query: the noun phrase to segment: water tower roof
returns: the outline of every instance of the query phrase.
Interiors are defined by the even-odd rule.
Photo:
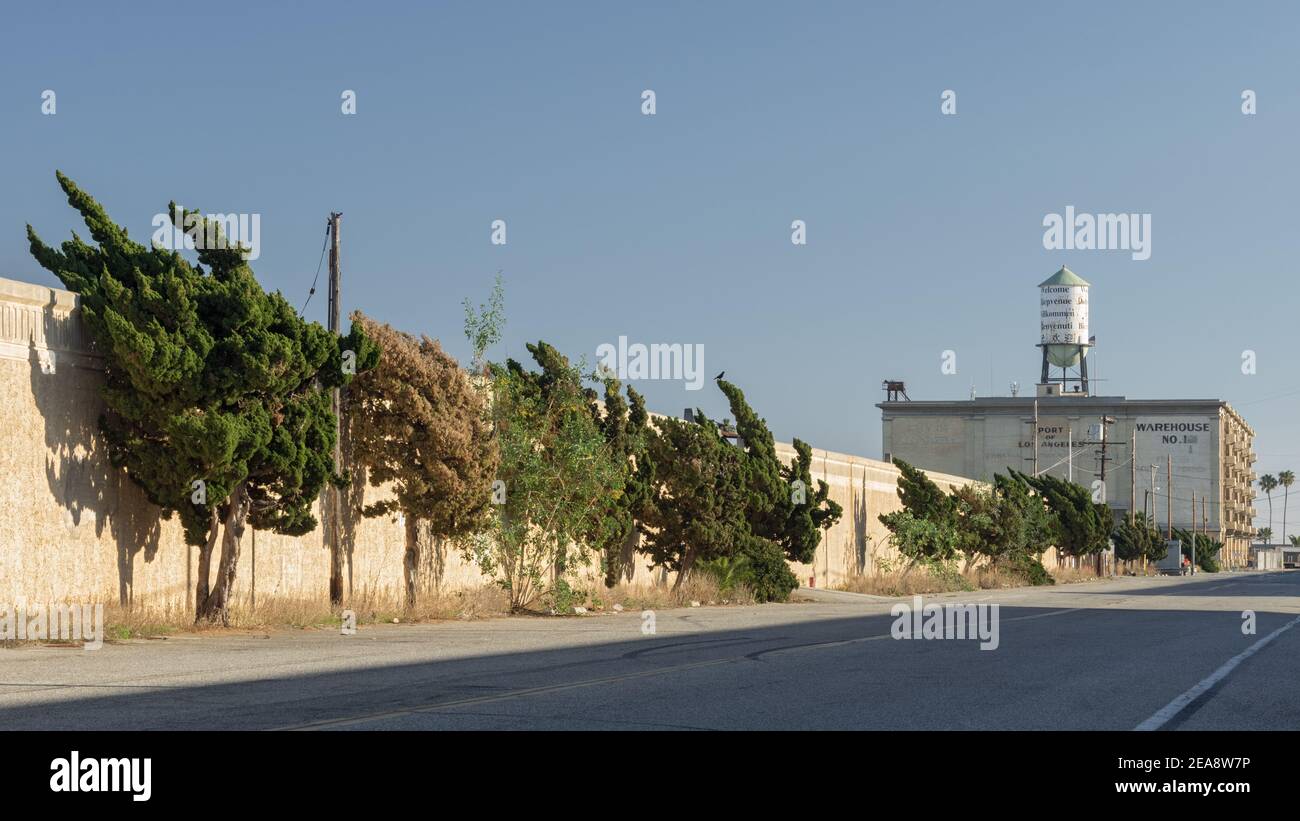
[[[1060,270],[1041,283],[1038,287],[1053,286],[1083,286],[1090,287],[1090,284],[1065,266],[1062,266]]]

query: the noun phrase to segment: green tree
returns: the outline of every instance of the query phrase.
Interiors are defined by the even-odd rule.
[[[879,519],[890,532],[890,541],[909,562],[905,575],[919,563],[947,562],[957,557],[961,548],[961,536],[957,527],[957,511],[955,498],[945,493],[922,471],[895,457],[894,464],[900,470],[896,491],[903,506],[901,510],[879,515]]]
[[[1221,569],[1218,559],[1219,553],[1225,544],[1202,533],[1193,533],[1185,529],[1175,528],[1174,532],[1175,538],[1180,540],[1182,545],[1182,555],[1194,560],[1196,566],[1204,572],[1216,573]],[[1193,545],[1196,549],[1193,555]]]
[[[812,563],[824,532],[842,517],[842,506],[829,498],[829,486],[819,479],[814,488],[811,476],[812,448],[796,437],[793,441],[796,455],[789,464],[783,463],[776,454],[775,441],[766,423],[748,403],[739,387],[720,378],[716,383],[728,399],[730,409],[736,420],[735,428],[744,457],[740,471],[745,492],[745,515],[752,538],[742,541],[752,575],[750,582],[762,600],[767,600],[766,591],[779,591],[795,580],[791,571],[778,557],[801,563]],[[790,588],[775,596],[781,601],[788,596]]]
[[[1118,522],[1113,535],[1117,559],[1125,561],[1136,561],[1144,558],[1150,561],[1158,561],[1166,556],[1168,548],[1163,534],[1143,512],[1137,512],[1131,522],[1126,518]]]
[[[1273,533],[1270,527],[1260,528],[1258,532],[1258,537],[1263,544],[1267,545],[1271,544]]]
[[[880,519],[890,532],[890,542],[909,562],[905,575],[918,564],[948,562],[957,557],[960,547],[960,537],[954,521],[929,519],[919,516],[908,507],[902,510],[880,515]]]
[[[937,486],[923,471],[896,457],[893,461],[900,473],[897,483],[896,492],[904,508],[910,511],[918,518],[937,522],[952,523],[956,516],[956,500]]]
[[[256,281],[241,247],[228,247],[219,223],[169,205],[171,222],[197,240],[199,265],[191,265],[180,253],[136,244],[96,201],[59,172],[58,182],[88,228],[93,245],[74,235],[57,250],[45,245],[28,225],[32,256],[81,297],[83,320],[105,361],[104,411],[99,420],[111,464],[124,470],[166,517],[179,513],[187,543],[199,547],[195,619],[226,623],[242,539],[246,526],[301,536],[317,525],[311,507],[326,481],[343,482],[331,457],[336,431],[327,391],[350,379],[343,366],[343,351],[354,353],[358,371],[373,365],[375,350],[357,327],[341,340],[316,323],[305,323],[279,293],[267,294]],[[215,584],[211,582],[211,555],[220,536],[222,548]]]
[[[349,438],[355,462],[366,467],[373,487],[392,482],[393,497],[364,507],[365,516],[378,516],[401,510],[405,528],[404,581],[407,608],[415,606],[420,555],[420,522],[435,539],[465,536],[485,528],[498,459],[485,396],[473,388],[468,374],[433,339],[412,337],[354,311],[351,322],[377,343],[381,353],[377,366],[355,378],[346,393]]]
[[[485,356],[486,349],[500,341],[505,321],[504,288],[501,274],[498,272],[487,304],[482,304],[476,309],[467,297],[462,303],[465,314],[464,332],[472,347],[472,366],[475,374],[487,372]]]
[[[1083,556],[1094,555],[1108,548],[1113,519],[1108,504],[1092,502],[1091,492],[1082,485],[1048,475],[1033,477],[1014,471],[1009,472],[1041,495],[1059,523],[1059,540],[1056,547],[1066,556]]]
[[[950,494],[954,502],[957,531],[957,549],[965,558],[966,570],[970,570],[981,558],[995,564],[1018,547],[1020,526],[1016,508],[1002,504],[994,489],[984,489],[972,484],[952,490]]]
[[[967,571],[982,559],[991,567],[1008,570],[1023,576],[1033,584],[1051,583],[1050,576],[1041,565],[1040,556],[1047,543],[1039,541],[1036,534],[1040,524],[1033,511],[1036,506],[1039,514],[1046,513],[1040,500],[1031,497],[1023,487],[1017,488],[1016,483],[996,482],[1002,476],[996,475],[993,488],[984,489],[972,484],[960,487],[951,492],[955,504],[959,551],[965,555]]]
[[[697,410],[692,421],[668,417],[658,419],[647,441],[647,456],[654,469],[654,482],[649,488],[639,525],[644,538],[640,549],[654,565],[676,573],[675,587],[679,587],[698,562],[737,557],[751,536],[745,514],[745,489],[741,480],[744,454],[723,439],[717,425]]]
[[[462,542],[466,553],[487,575],[497,577],[515,609],[525,608],[544,593],[557,590],[568,570],[591,559],[589,540],[605,518],[604,500],[623,489],[624,466],[614,455],[588,409],[583,373],[548,343],[540,342],[526,346],[542,370],[530,371],[514,360],[491,366],[493,396],[492,409],[500,455],[499,480],[503,482],[504,498],[487,530]]]
[[[1041,496],[1035,493],[1023,482],[1010,475],[994,474],[994,491],[1001,507],[1008,508],[1015,512],[1004,512],[1003,517],[1010,517],[1017,527],[1008,524],[1005,528],[1011,542],[1002,560],[1003,564],[1020,573],[1033,585],[1052,584],[1056,582],[1042,564],[1041,557],[1048,548],[1059,541],[1060,524]]]
[[[1286,540],[1288,536],[1287,529],[1287,509],[1289,497],[1289,487],[1293,485],[1295,480],[1295,475],[1293,471],[1289,470],[1280,471],[1277,478],[1278,485],[1282,486],[1284,490],[1284,513],[1282,535],[1283,540]]]
[[[1261,530],[1261,534],[1266,530],[1269,534],[1267,541],[1271,540],[1272,535],[1273,513],[1271,497],[1272,491],[1278,487],[1278,479],[1271,474],[1265,474],[1258,479],[1258,483],[1260,487],[1266,494],[1269,507],[1269,527]]]
[[[1059,522],[1041,495],[1036,493],[1023,481],[1009,471],[1008,475],[994,474],[994,484],[998,493],[1006,503],[1016,508],[1023,523],[1023,529],[1020,534],[1021,548],[1030,555],[1040,557],[1049,548],[1060,540]]]
[[[621,490],[610,494],[602,503],[602,514],[587,537],[602,558],[606,585],[613,587],[623,575],[630,577],[639,534],[636,522],[643,512],[653,480],[653,463],[646,455],[649,416],[642,396],[629,386],[626,401],[622,397],[619,380],[604,374],[604,403],[599,402],[595,391],[589,389],[587,393],[590,411],[594,422],[604,436],[612,458],[623,467],[624,475]]]

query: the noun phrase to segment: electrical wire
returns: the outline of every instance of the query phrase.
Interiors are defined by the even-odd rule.
[[[308,296],[300,312],[300,316],[303,315],[312,297],[315,293],[319,275],[325,254],[326,249],[328,248],[330,229],[330,222],[328,219],[326,223],[325,237],[317,267]]]

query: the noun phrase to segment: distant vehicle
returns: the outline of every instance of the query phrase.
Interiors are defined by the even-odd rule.
[[[1166,557],[1155,563],[1155,568],[1161,575],[1186,575],[1187,567],[1181,548],[1181,539],[1167,540],[1167,552]]]

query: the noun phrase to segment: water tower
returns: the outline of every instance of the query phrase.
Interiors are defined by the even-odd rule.
[[[1089,283],[1063,265],[1060,270],[1040,284],[1040,348],[1042,352],[1042,369],[1038,394],[1048,396],[1069,393],[1089,395],[1087,356],[1093,340],[1089,332]],[[1051,371],[1053,365],[1061,370],[1059,378],[1053,380]]]

